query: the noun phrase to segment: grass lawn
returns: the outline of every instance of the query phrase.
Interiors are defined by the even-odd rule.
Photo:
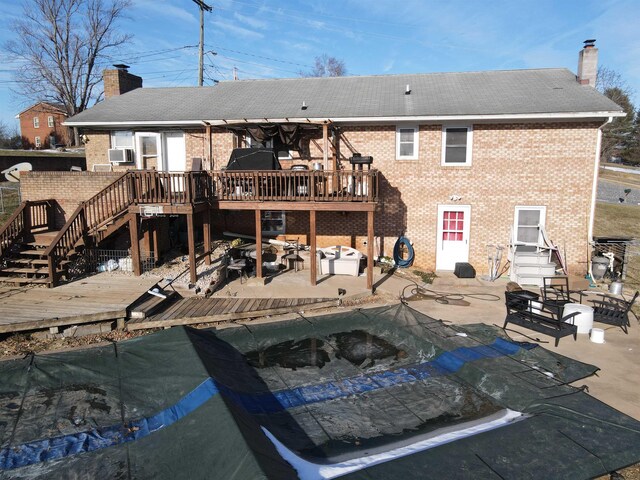
[[[19,198],[18,191],[12,188],[2,188],[2,194],[0,198],[0,228],[11,215],[20,203]],[[14,187],[18,184],[9,182],[0,182],[0,187]]]

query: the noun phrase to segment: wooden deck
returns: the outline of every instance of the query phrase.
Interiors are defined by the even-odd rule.
[[[132,330],[167,327],[177,325],[222,322],[272,315],[337,306],[340,300],[334,298],[207,298],[194,297],[177,300],[163,311],[145,318],[139,318],[131,319],[126,325],[126,330]]]
[[[102,273],[51,289],[41,288],[3,288],[0,292],[0,333],[34,330],[126,318],[127,308],[159,282],[160,277],[135,277]]]

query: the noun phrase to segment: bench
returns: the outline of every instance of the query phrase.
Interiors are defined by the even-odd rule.
[[[515,292],[505,292],[505,297],[507,312],[503,329],[510,323],[511,323],[545,334],[555,338],[555,346],[558,347],[559,339],[565,336],[573,335],[575,341],[577,338],[577,327],[574,323],[574,317],[580,313],[576,312],[561,317],[557,314],[554,306],[538,300],[533,305],[531,297],[517,291]]]
[[[634,296],[629,302],[622,299],[601,293],[601,300],[592,300],[594,311],[594,322],[604,323],[610,325],[621,327],[625,334],[628,334],[628,327],[630,327],[629,314],[634,303],[640,295],[640,292],[636,291]]]

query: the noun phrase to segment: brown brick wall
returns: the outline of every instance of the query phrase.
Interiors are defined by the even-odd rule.
[[[123,94],[127,92],[143,86],[143,81],[141,77],[132,74],[124,70],[111,69],[109,70],[104,70],[103,75],[104,93],[105,99],[115,96]]]
[[[376,253],[391,255],[396,238],[404,231],[414,244],[417,266],[427,269],[435,268],[438,205],[471,205],[470,244],[470,261],[481,275],[486,273],[487,244],[508,244],[516,206],[547,206],[546,225],[549,236],[565,251],[571,271],[582,272],[586,267],[586,241],[598,123],[534,123],[474,125],[472,166],[441,167],[442,125],[422,125],[419,131],[419,160],[395,160],[395,144],[396,126],[343,127],[340,148],[343,168],[350,169],[348,158],[355,152],[374,156],[374,165],[380,172],[380,202],[375,215]],[[366,213],[318,212],[318,245],[347,244],[364,250],[366,237]],[[218,228],[248,233],[253,233],[253,216],[251,212],[217,213]],[[234,144],[233,135],[226,132],[214,132],[212,148],[215,170],[225,165]],[[193,131],[186,134],[187,161],[194,157],[207,157],[208,147],[204,132]],[[287,234],[304,238],[308,233],[308,213],[288,212],[287,217]],[[310,142],[308,150],[301,157],[295,154],[295,162],[322,159],[322,141]],[[92,164],[93,156],[87,149],[87,163]],[[461,197],[460,201],[450,201],[452,194]]]
[[[95,164],[109,164],[108,155],[108,150],[110,147],[110,133],[105,131],[86,131],[84,133],[87,139],[85,147],[87,171],[92,171]],[[126,171],[125,167],[114,166],[114,170],[119,170]]]
[[[61,208],[56,213],[56,223],[58,227],[62,226],[68,217],[78,206],[81,202],[89,199],[121,175],[120,173],[77,172],[40,172],[32,171],[22,173],[20,182],[22,201],[35,200],[56,199]]]
[[[40,137],[41,143],[39,149],[52,148],[49,142],[49,138],[52,134],[56,139],[56,143],[60,144],[69,145],[71,136],[68,128],[62,125],[67,117],[49,105],[40,103],[21,113],[19,117],[21,135],[23,138],[23,148],[27,149],[31,149],[35,148],[35,136]],[[53,127],[48,127],[48,117],[53,116],[54,123]],[[39,128],[34,128],[34,119],[36,116],[39,120]]]
[[[391,256],[397,237],[404,232],[414,244],[417,266],[427,269],[435,269],[438,205],[471,205],[469,261],[475,266],[479,274],[487,274],[487,244],[508,244],[516,206],[546,206],[546,228],[549,235],[565,252],[572,272],[584,272],[586,265],[586,242],[598,124],[593,123],[474,125],[472,166],[465,167],[441,167],[442,125],[422,125],[419,134],[419,160],[395,160],[395,126],[344,127],[341,154],[343,168],[350,168],[348,160],[353,151],[374,156],[374,165],[380,172],[380,202],[375,217],[375,251]],[[344,244],[365,250],[366,232],[366,214],[351,212],[317,212],[318,246]],[[287,234],[305,236],[308,232],[308,213],[287,212]],[[228,224],[241,233],[253,231],[253,215],[238,212]],[[462,197],[459,202],[450,201],[451,194]],[[322,154],[313,143],[314,155]]]

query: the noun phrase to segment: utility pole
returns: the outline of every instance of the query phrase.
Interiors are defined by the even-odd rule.
[[[198,82],[198,86],[203,86],[203,67],[204,45],[204,11],[212,12],[212,7],[208,5],[201,0],[192,0],[199,6],[200,12],[200,32],[199,55],[199,63]]]

